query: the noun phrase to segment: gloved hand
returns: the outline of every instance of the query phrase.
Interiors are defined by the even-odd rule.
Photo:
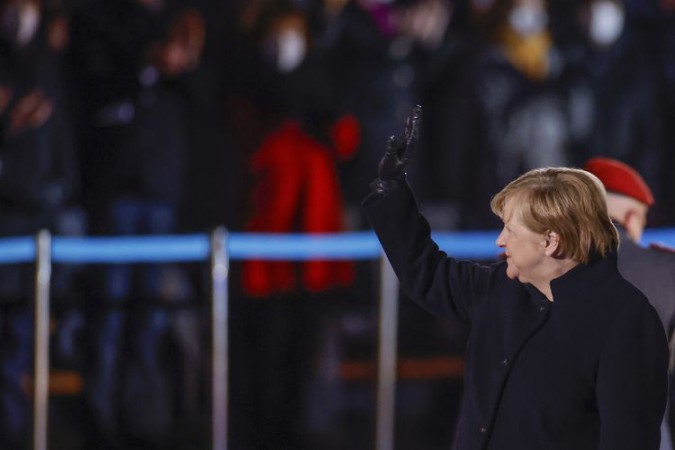
[[[402,141],[393,136],[388,139],[386,151],[378,166],[378,178],[373,181],[370,186],[372,190],[380,194],[386,194],[394,190],[406,177],[407,166],[416,146],[419,133],[419,129],[421,121],[422,107],[418,105],[413,108],[407,119]]]

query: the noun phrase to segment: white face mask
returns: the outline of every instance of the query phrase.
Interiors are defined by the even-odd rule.
[[[289,73],[298,67],[305,58],[307,50],[307,45],[303,35],[300,31],[293,29],[288,29],[280,32],[276,38],[277,46],[277,67],[281,73]]]
[[[618,4],[612,1],[604,0],[595,1],[591,6],[591,14],[589,34],[591,39],[595,44],[605,47],[615,43],[621,35],[624,28],[625,18],[625,14],[623,8]]]
[[[509,23],[513,30],[514,30],[521,35],[526,36],[534,35],[540,33],[545,30],[548,22],[548,16],[545,10],[542,8],[530,5],[518,5],[513,8],[509,15]]]
[[[24,45],[31,41],[38,29],[40,22],[40,11],[37,4],[25,2],[21,8],[19,27],[17,35],[17,40],[20,45]]]
[[[41,14],[38,5],[32,2],[23,2],[10,5],[3,12],[2,22],[3,34],[12,41],[21,47],[29,43],[35,35],[40,24]]]

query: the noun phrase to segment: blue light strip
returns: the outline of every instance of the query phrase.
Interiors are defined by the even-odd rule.
[[[203,261],[209,259],[210,247],[208,236],[204,234],[186,235],[103,237],[53,237],[53,261],[71,263],[103,263],[182,262]]]
[[[318,235],[298,234],[268,234],[230,233],[229,250],[230,258],[234,260],[255,259],[282,260],[335,259],[357,260],[362,259],[375,259],[379,257],[382,251],[379,243],[373,232],[355,232],[347,233]]]
[[[0,264],[23,263],[35,261],[35,238],[31,236],[20,236],[18,237],[8,237],[0,239]]]
[[[133,263],[162,262],[195,262],[208,260],[210,251],[209,235],[204,234],[183,235],[96,237],[72,237],[54,236],[53,241],[52,257],[54,262],[69,263]],[[278,234],[230,233],[228,245],[229,256],[233,260],[260,259],[273,260],[294,260],[325,259],[350,260],[377,259],[381,254],[381,247],[373,232],[357,232],[319,235],[297,234]],[[433,235],[440,248],[456,258],[477,259],[492,259],[500,252],[495,243],[498,231],[438,232]],[[35,258],[35,242],[32,236],[0,238],[0,264],[31,263]],[[642,241],[646,246],[650,241],[675,248],[675,228],[646,230]]]
[[[675,249],[675,229],[671,228],[655,228],[651,229],[645,229],[641,242],[643,245],[647,246],[651,243],[659,244]]]
[[[432,237],[442,250],[456,258],[482,260],[494,259],[501,251],[496,245],[496,241],[499,231],[469,231],[467,232],[451,232],[433,233]]]

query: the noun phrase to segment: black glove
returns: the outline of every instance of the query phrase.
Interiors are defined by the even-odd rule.
[[[413,108],[407,119],[402,141],[393,136],[388,139],[386,151],[378,166],[378,178],[373,181],[370,186],[372,190],[380,194],[386,194],[392,191],[401,183],[405,181],[407,166],[416,146],[419,133],[422,111],[422,107],[418,105]]]

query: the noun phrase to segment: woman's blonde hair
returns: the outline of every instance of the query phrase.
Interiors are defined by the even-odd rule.
[[[491,210],[503,220],[505,207],[509,205],[509,214],[516,214],[521,223],[533,232],[544,234],[555,231],[560,238],[559,255],[570,258],[581,263],[587,263],[592,252],[596,252],[603,257],[617,249],[619,242],[618,234],[607,212],[605,189],[599,179],[590,173],[579,169],[562,167],[535,169],[527,172],[510,183],[491,200]]]

